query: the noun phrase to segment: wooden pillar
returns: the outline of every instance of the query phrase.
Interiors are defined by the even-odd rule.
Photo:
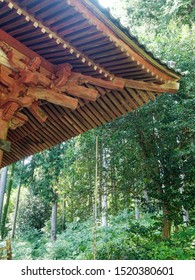
[[[7,135],[9,126],[9,121],[6,121],[2,119],[3,111],[4,110],[0,109],[0,140],[5,140],[7,139]],[[3,156],[3,151],[4,150],[0,149],[0,167],[1,169],[1,165]]]

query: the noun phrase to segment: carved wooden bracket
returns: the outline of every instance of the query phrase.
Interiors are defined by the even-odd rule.
[[[61,69],[56,71],[55,74],[56,77],[54,81],[55,86],[60,88],[64,86],[66,85],[64,84],[66,84],[68,80],[71,75],[71,71],[72,67],[71,65],[66,63],[66,64],[63,65],[63,69],[62,67]]]
[[[97,90],[88,88],[83,86],[79,79],[73,79],[72,66],[67,63],[55,68],[55,72],[48,75],[41,71],[40,72],[41,64],[41,60],[38,56],[31,59],[23,56],[23,59],[19,58],[16,51],[5,43],[0,41],[0,48],[6,55],[8,59],[10,67],[0,64],[0,82],[2,86],[0,105],[3,106],[6,102],[6,107],[4,110],[3,118],[8,121],[14,118],[14,125],[9,126],[13,129],[25,122],[25,118],[18,121],[16,117],[16,113],[23,108],[27,107],[40,123],[47,121],[47,116],[39,105],[38,100],[42,100],[74,110],[78,107],[78,98],[86,99],[91,101],[95,101],[99,95]],[[95,79],[98,86],[101,82],[101,79]],[[16,100],[10,100],[11,97]],[[86,78],[90,80],[90,77]],[[73,98],[67,95],[73,96]],[[103,85],[104,81],[102,81]]]
[[[78,107],[78,98],[94,101],[98,98],[99,94],[97,90],[93,88],[89,88],[85,85],[88,84],[109,89],[120,90],[124,89],[126,81],[115,77],[113,81],[109,81],[88,76],[72,72],[72,66],[67,63],[54,68],[52,73],[42,68],[41,63],[41,58],[37,56],[30,59],[9,46],[4,42],[0,41],[0,49],[4,54],[4,63],[1,63],[1,55],[0,58],[0,108],[3,108],[3,113],[1,119],[9,122],[9,128],[14,129],[22,125],[29,119],[21,113],[17,112],[26,106],[39,122],[43,123],[47,120],[47,116],[40,106],[39,100],[42,100],[74,110]],[[5,58],[7,59],[5,64]]]
[[[15,129],[19,126],[23,125],[29,119],[21,113],[17,112],[26,106],[36,118],[42,123],[47,120],[47,115],[41,108],[39,105],[38,100],[43,100],[75,110],[78,105],[78,99],[69,97],[63,93],[67,91],[62,91],[62,87],[66,84],[71,74],[71,65],[67,64],[63,65],[63,67],[57,70],[55,74],[46,75],[45,73],[39,71],[41,66],[41,59],[38,57],[34,57],[33,59],[29,59],[26,57],[23,59],[17,57],[17,52],[4,42],[0,42],[0,49],[7,58],[6,64],[1,62],[1,56],[0,59],[0,109],[4,110],[0,119],[10,122],[9,126],[11,129]],[[8,61],[9,63],[7,68]]]
[[[9,128],[11,128],[13,130],[23,125],[28,121],[28,117],[23,114],[19,112],[16,112],[12,118],[9,123]]]
[[[34,102],[34,104],[33,102],[29,109],[34,116],[42,123],[44,123],[47,119],[48,118],[47,114],[43,111],[39,105],[39,103],[38,102]]]
[[[11,102],[7,102],[5,107],[4,108],[2,118],[2,120],[9,121],[11,120],[15,113],[18,109],[19,108],[18,103],[10,101]]]

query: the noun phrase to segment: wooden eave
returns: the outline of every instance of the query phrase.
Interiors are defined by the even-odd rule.
[[[82,133],[135,110],[152,100],[164,92],[176,93],[179,87],[178,81],[180,77],[177,73],[162,65],[147,53],[108,19],[101,11],[88,0],[27,0],[14,1],[0,0],[0,40],[13,48],[16,54],[23,55],[28,59],[39,57],[41,61],[41,71],[45,76],[46,81],[68,62],[72,67],[72,74],[65,88],[72,103],[69,109],[59,103],[55,104],[50,103],[50,99],[41,102],[41,109],[47,117],[42,121],[33,114],[30,107],[21,108],[19,113],[27,117],[28,121],[14,130],[9,129],[7,139],[11,144],[11,152],[4,152],[2,167],[20,159],[48,148]],[[84,98],[79,97],[79,85],[73,86],[72,83],[78,80],[86,90],[86,95],[83,91]],[[28,94],[35,94],[32,89],[28,89]],[[4,103],[0,99],[0,105]],[[78,105],[74,105],[77,99]]]
[[[169,69],[161,65],[139,47],[134,41],[118,28],[98,9],[89,0],[69,0],[39,1],[35,0],[17,1],[2,0],[1,6],[1,28],[52,63],[57,64],[67,62],[73,64],[75,72],[80,72],[97,76],[97,71],[91,71],[95,66],[100,72],[104,69],[107,76],[108,72],[112,75],[139,80],[151,81],[161,83],[168,79],[173,80],[179,80],[179,75],[170,71]],[[49,38],[49,33],[51,36],[58,33],[58,37]],[[62,45],[67,44],[71,44],[65,49]],[[45,32],[44,27],[49,29],[51,32]],[[74,53],[70,59],[70,51]],[[109,64],[115,60],[116,64]],[[41,27],[36,26],[41,22]],[[23,16],[23,12],[28,14]],[[121,65],[117,63],[121,61]]]
[[[95,14],[98,19],[106,25],[109,29],[113,31],[115,35],[116,35],[131,48],[138,54],[156,68],[164,73],[165,73],[173,78],[173,80],[179,80],[181,77],[181,73],[179,73],[170,68],[164,63],[163,63],[158,59],[154,57],[152,53],[146,50],[144,46],[139,43],[137,38],[131,35],[127,28],[126,28],[118,21],[114,18],[108,9],[101,7],[101,6],[98,1],[99,0],[84,0],[88,8]],[[104,10],[109,17],[109,19],[104,13],[100,10]],[[95,3],[96,5],[92,4]],[[117,22],[117,27],[116,25]]]

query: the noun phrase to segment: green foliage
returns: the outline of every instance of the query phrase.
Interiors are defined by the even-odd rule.
[[[195,225],[195,198],[194,194],[195,176],[195,147],[194,143],[195,135],[194,123],[195,93],[195,66],[194,48],[195,44],[194,1],[186,0],[164,0],[156,1],[146,0],[124,1],[112,1],[115,5],[115,12],[120,19],[126,15],[125,22],[154,53],[167,61],[175,61],[176,67],[183,71],[188,71],[188,75],[182,78],[179,92],[175,95],[165,94],[133,113],[129,114],[103,126],[34,156],[25,161],[25,170],[22,179],[24,189],[29,189],[30,193],[24,197],[20,206],[18,229],[22,233],[14,243],[15,259],[93,259],[93,224],[92,220],[94,199],[95,152],[95,136],[99,135],[98,180],[98,218],[101,218],[102,181],[106,181],[107,189],[108,211],[110,218],[108,227],[98,227],[97,234],[97,259],[195,259],[192,245],[195,235],[194,230],[191,226]],[[183,224],[183,208],[187,209],[190,215],[190,227],[181,229],[177,233],[173,233],[171,239],[165,242],[161,240],[161,229],[163,216],[162,209],[166,207],[169,213],[168,217],[176,227]],[[52,200],[58,200],[58,240],[54,243],[50,243],[48,235],[50,226],[49,217]],[[139,206],[142,217],[138,224],[134,219],[135,197],[139,200]],[[66,231],[61,233],[61,221],[62,211],[65,212],[66,226]],[[13,182],[18,182],[21,164],[17,163]],[[103,150],[106,155],[104,165],[102,158]],[[143,191],[147,192],[148,200],[143,195]],[[62,206],[62,200],[65,200],[65,210]],[[119,13],[122,6],[122,15]]]
[[[179,26],[186,24],[191,27],[195,20],[194,0],[162,0],[158,1],[150,0],[137,0],[131,1],[125,0],[118,2],[117,0],[113,0],[110,8],[112,12],[116,17],[122,19],[123,24],[130,26],[131,31],[136,32],[138,35],[141,30],[145,30],[148,34],[151,32],[156,34],[166,32],[167,27],[172,20],[178,23]]]
[[[48,238],[44,237],[40,232],[35,229],[31,228],[33,229],[26,229],[25,234],[23,233],[19,235],[19,233],[16,237],[12,243],[13,257],[13,259],[24,260],[42,259],[42,255],[44,254],[45,250],[45,243],[48,242]]]
[[[20,208],[19,208],[17,224],[18,228],[22,235],[23,233],[32,229],[33,230],[40,230],[44,227],[45,223],[46,222],[50,215],[50,208],[48,208],[48,204],[45,203],[42,198],[37,195],[38,196],[32,196],[32,194],[27,191],[23,193],[20,204]]]
[[[182,229],[178,232],[173,235],[171,239],[163,242],[160,242],[156,244],[150,244],[150,248],[149,259],[164,260],[191,260],[195,258],[194,241],[195,235],[195,231],[194,227],[190,227],[188,228],[184,228]]]
[[[126,210],[117,215],[109,218],[109,227],[98,227],[97,234],[97,259],[101,260],[112,260],[125,259],[130,260],[169,259],[173,260],[194,259],[195,253],[193,246],[193,243],[195,239],[195,229],[192,227],[182,229],[173,235],[170,241],[162,242],[160,238],[160,228],[156,226],[155,221],[151,218],[149,214],[145,215],[141,218],[140,223],[134,220],[134,214]],[[51,242],[48,236],[35,230],[28,231],[25,235],[21,236],[13,242],[13,253],[14,259],[39,259],[68,260],[93,259],[93,220],[89,220],[85,222],[78,222],[68,223],[66,231],[58,235],[56,242]]]
[[[10,169],[11,169],[9,173],[9,179],[6,192],[6,200],[3,211],[2,219],[0,229],[1,227],[1,238],[4,239],[8,233],[9,229],[9,223],[7,226],[8,219],[8,215],[10,203],[10,199],[12,188],[14,184],[13,183],[13,179],[15,164],[12,164]]]

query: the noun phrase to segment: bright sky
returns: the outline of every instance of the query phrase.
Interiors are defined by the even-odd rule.
[[[114,1],[112,0],[99,0],[100,4],[104,6],[104,7],[108,7],[112,5],[110,4]]]

